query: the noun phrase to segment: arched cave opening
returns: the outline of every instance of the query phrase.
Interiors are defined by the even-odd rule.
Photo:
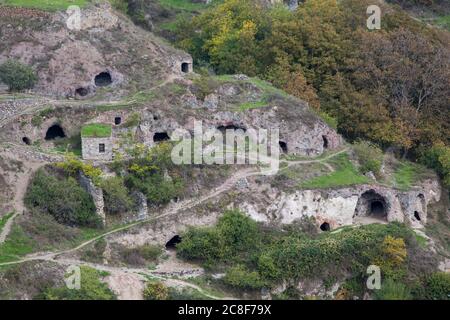
[[[176,245],[182,242],[182,238],[178,235],[176,235],[170,239],[165,245],[166,249],[171,250],[172,250],[176,249]]]
[[[421,221],[421,219],[420,215],[418,211],[414,211],[414,216],[416,220]]]
[[[328,140],[326,136],[322,136],[323,144],[323,149],[328,149],[329,145],[329,144]]]
[[[165,141],[169,141],[170,140],[170,136],[166,133],[168,132],[156,132],[153,137],[153,141],[156,143]]]
[[[331,229],[330,224],[327,222],[325,222],[320,225],[320,230],[326,232],[326,231],[330,231]]]
[[[284,154],[288,153],[288,150],[287,143],[283,141],[279,141],[279,145],[283,153],[286,153]]]
[[[95,85],[98,87],[104,87],[109,85],[112,84],[112,78],[109,72],[102,72],[96,76],[95,79]]]
[[[185,62],[181,64],[181,71],[184,73],[189,73],[189,69],[190,69],[189,65],[190,64]]]
[[[114,121],[115,125],[120,125],[122,121],[122,118],[120,117],[115,117]]]
[[[388,207],[386,199],[382,196],[373,190],[365,191],[358,200],[354,216],[362,216],[369,217],[385,221],[387,221],[387,217]]]
[[[85,87],[80,87],[75,90],[76,95],[83,97],[88,95],[89,92],[88,89],[84,88]]]
[[[48,128],[48,129],[45,136],[45,140],[53,140],[57,138],[62,138],[66,137],[64,131],[60,125],[56,124]]]
[[[26,145],[31,145],[31,140],[27,137],[23,137],[22,140]]]

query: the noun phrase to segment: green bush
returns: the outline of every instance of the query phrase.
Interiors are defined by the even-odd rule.
[[[425,284],[425,299],[436,300],[450,300],[450,274],[442,272],[436,272],[427,277]]]
[[[66,288],[67,286],[56,287],[45,289],[36,299],[53,300],[113,300],[117,299],[116,295],[110,290],[106,284],[100,281],[102,273],[90,267],[82,266],[81,268],[81,285],[80,290]]]
[[[446,187],[450,187],[450,147],[443,144],[437,144],[421,153],[420,159],[421,163],[422,163],[428,167],[433,169],[441,176]]]
[[[244,266],[239,264],[227,270],[225,277],[223,279],[224,283],[236,288],[245,289],[249,289],[253,290],[262,288],[266,285],[258,273],[259,272],[254,271],[250,271]]]
[[[106,179],[101,182],[101,186],[104,193],[105,211],[110,214],[126,213],[132,209],[134,204],[133,200],[130,196],[128,190],[125,186],[123,178],[119,177],[111,177]]]
[[[51,215],[60,223],[72,226],[99,226],[100,222],[100,218],[96,214],[96,209],[92,197],[79,185],[75,179],[71,177],[57,176],[50,174],[45,169],[39,169],[36,173],[28,188],[25,198],[25,202],[28,208],[37,210],[42,213],[47,213]]]
[[[34,71],[31,67],[24,64],[19,61],[15,60],[8,60],[1,65],[0,66],[0,80],[9,86],[9,91],[20,91],[33,88],[37,81],[37,77]]]
[[[143,294],[145,300],[168,300],[169,298],[169,290],[163,283],[159,282],[149,282],[144,290]]]
[[[375,291],[374,295],[377,300],[408,300],[412,299],[411,293],[408,287],[402,283],[394,281],[390,279],[387,279],[382,282],[380,290]]]
[[[377,177],[380,173],[381,168],[383,159],[383,153],[381,149],[377,146],[369,142],[365,141],[357,141],[353,146],[354,151],[355,151],[359,161],[360,165],[360,171],[364,174],[368,172],[373,172]]]

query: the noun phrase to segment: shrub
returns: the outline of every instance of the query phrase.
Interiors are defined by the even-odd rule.
[[[48,173],[43,169],[39,169],[28,188],[25,199],[25,203],[29,208],[33,208],[42,213],[47,213],[53,216],[58,222],[72,226],[98,226],[100,222],[100,218],[96,214],[96,209],[92,198],[77,182],[74,178],[68,177],[57,177]]]
[[[224,283],[237,288],[244,289],[259,289],[265,286],[264,282],[256,271],[250,271],[244,266],[240,264],[230,268],[226,273],[225,277],[223,279]]]
[[[47,300],[113,300],[117,299],[116,295],[110,290],[106,284],[100,281],[102,274],[95,269],[81,265],[81,285],[80,290],[69,289],[66,285],[59,287],[55,287],[46,289],[36,298]]]
[[[365,141],[359,141],[354,144],[353,148],[355,151],[359,161],[360,165],[360,171],[364,174],[368,172],[373,172],[377,177],[380,173],[382,164],[383,156],[382,150],[377,146],[369,142]]]
[[[423,152],[420,157],[420,161],[425,165],[435,170],[442,178],[445,186],[450,187],[450,147],[446,146],[442,143],[438,143],[431,148]]]
[[[159,282],[149,282],[143,292],[144,298],[146,300],[168,300],[169,298],[169,290],[163,283]]]
[[[387,279],[382,282],[380,290],[375,291],[374,295],[377,300],[409,300],[412,298],[411,293],[407,286],[402,283],[393,281],[392,279]]]
[[[0,66],[0,80],[9,86],[9,91],[21,91],[27,89],[33,88],[37,81],[37,77],[34,71],[31,67],[21,63],[20,61],[14,60],[8,60],[1,65]]]
[[[105,210],[107,213],[114,214],[123,213],[127,212],[132,209],[133,205],[133,199],[129,195],[128,189],[125,187],[123,179],[120,177],[111,177],[102,181],[101,184],[104,194]]]
[[[427,277],[425,284],[425,299],[436,300],[450,300],[450,274],[442,272],[436,272]]]
[[[140,247],[130,248],[124,248],[120,253],[122,260],[129,265],[138,266],[144,266],[148,262],[157,262],[158,259],[162,252],[162,250],[160,247],[152,245],[145,245]]]

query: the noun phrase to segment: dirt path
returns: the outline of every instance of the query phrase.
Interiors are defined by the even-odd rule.
[[[22,214],[25,210],[24,198],[31,178],[36,170],[46,163],[27,162],[24,168],[23,172],[17,173],[17,179],[15,183],[14,198],[12,204],[15,212],[6,223],[0,233],[0,244],[4,242],[9,234],[11,230],[14,220],[17,216]]]

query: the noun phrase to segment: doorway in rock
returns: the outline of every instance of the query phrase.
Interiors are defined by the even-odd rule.
[[[287,143],[283,141],[279,141],[279,145],[282,152],[282,153],[286,153],[284,154],[288,153],[288,150]]]
[[[328,149],[329,145],[329,144],[328,140],[326,136],[322,136],[323,144],[323,149]]]
[[[420,215],[418,211],[414,211],[414,216],[417,221],[421,221],[421,219]]]
[[[153,141],[156,143],[165,141],[169,141],[170,140],[170,136],[166,133],[168,132],[156,132],[153,137]]]
[[[368,217],[379,220],[383,221],[387,221],[388,204],[385,198],[373,190],[370,190],[363,193],[358,200],[355,211],[355,216],[364,217]]]
[[[109,72],[102,72],[95,77],[95,85],[98,87],[104,87],[109,85],[112,84],[112,78]]]
[[[187,62],[183,63],[182,63],[181,67],[181,71],[184,73],[189,73],[189,68],[190,70],[189,63],[185,63]]]
[[[331,229],[330,224],[327,222],[325,222],[320,225],[320,230],[323,231],[330,231]]]
[[[89,92],[88,89],[81,87],[79,88],[77,88],[75,92],[76,94],[77,95],[83,97],[87,96]]]
[[[167,250],[174,250],[176,249],[176,245],[182,242],[182,238],[178,235],[176,235],[170,239],[166,244],[165,246]]]
[[[45,136],[45,140],[53,140],[58,138],[62,138],[66,137],[64,131],[60,125],[56,124],[48,128],[48,129]]]
[[[31,145],[31,140],[27,137],[23,137],[22,139],[23,143],[25,143],[27,145]]]

